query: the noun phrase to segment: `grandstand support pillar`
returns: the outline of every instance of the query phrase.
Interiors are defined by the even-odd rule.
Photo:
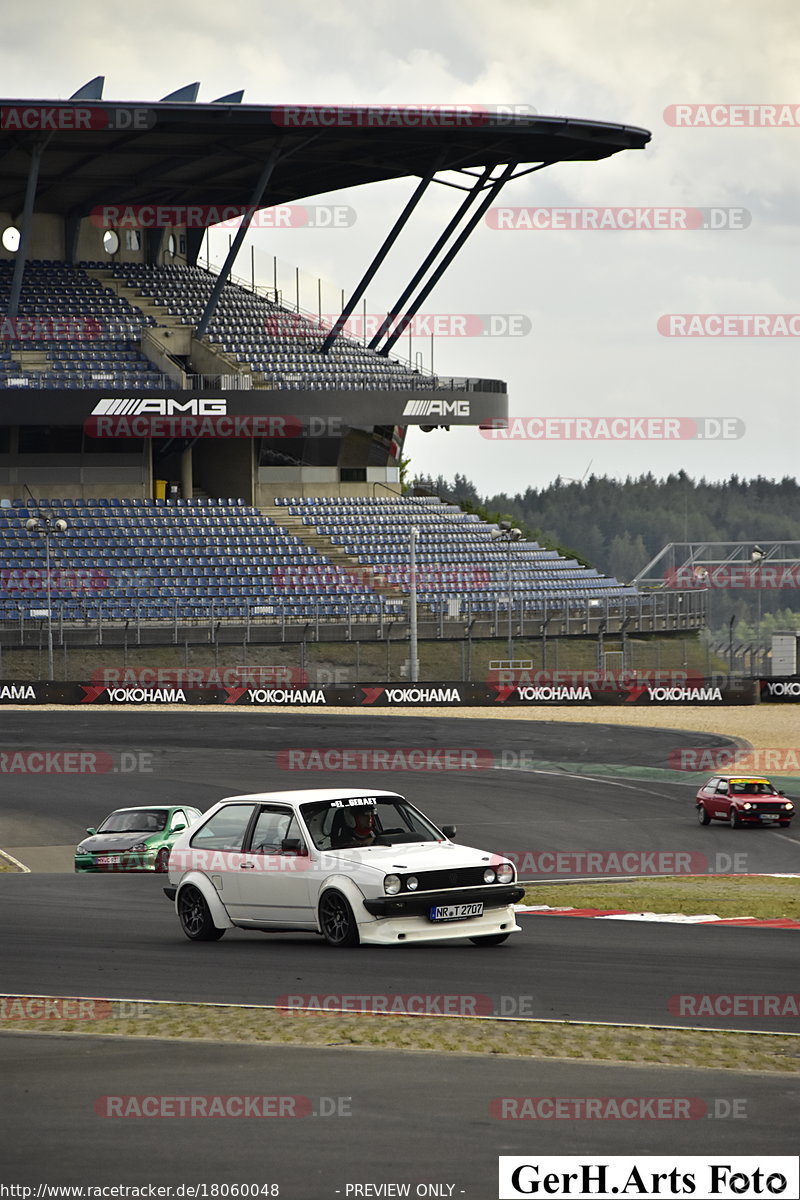
[[[193,460],[192,445],[190,444],[182,451],[180,464],[181,476],[181,494],[184,499],[192,499],[193,495]]]
[[[33,146],[26,185],[19,244],[16,256],[9,300],[6,316],[10,320],[15,320],[17,316],[28,249],[31,237],[31,226],[41,158],[46,145],[52,135],[48,135],[46,138],[37,140]]]
[[[517,167],[518,163],[510,163],[502,172],[488,189],[484,197],[432,274],[378,352],[383,355],[388,355],[395,343],[402,335],[421,306],[435,286]]]
[[[449,238],[473,203],[491,174],[491,167],[487,166],[472,188],[468,191],[463,201],[392,308],[392,313],[400,313],[407,300]],[[369,344],[369,349],[376,349],[382,338],[392,324],[391,312],[384,320]]]
[[[249,203],[242,217],[242,222],[233,239],[227,256],[212,290],[194,336],[199,340],[203,338],[212,319],[222,292],[229,278],[234,263],[268,183],[280,157],[281,144],[278,140],[272,148],[262,172],[256,184]]]
[[[326,354],[336,340],[372,280],[439,169],[445,160],[446,151],[442,151],[431,164],[426,172],[421,178],[417,187],[353,292],[345,305],[333,328],[325,339],[321,347],[321,353]]]

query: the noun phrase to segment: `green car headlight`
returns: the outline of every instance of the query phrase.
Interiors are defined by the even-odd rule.
[[[145,852],[150,849],[150,848],[147,842],[140,842],[129,848],[131,851],[139,853],[141,852]]]

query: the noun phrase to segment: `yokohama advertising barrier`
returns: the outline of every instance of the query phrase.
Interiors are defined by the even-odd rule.
[[[761,703],[800,703],[800,675],[790,677],[778,677],[759,680],[760,697]]]
[[[230,705],[256,707],[302,706],[307,707],[483,707],[494,709],[547,705],[745,705],[768,701],[800,701],[800,680],[733,680],[730,685],[721,680],[701,679],[679,684],[612,682],[606,686],[596,683],[454,683],[331,685],[226,685],[207,687],[189,687],[174,683],[147,686],[138,682],[101,683],[0,681],[0,705],[78,705],[187,707],[197,705]],[[767,687],[781,683],[786,690],[768,695]]]

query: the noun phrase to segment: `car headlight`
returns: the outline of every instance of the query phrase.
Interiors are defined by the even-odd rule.
[[[490,884],[495,882],[496,876],[495,872],[492,868],[488,868],[484,871],[483,878],[485,883]]]
[[[140,842],[130,847],[130,850],[134,852],[145,852],[150,848],[146,842]]]
[[[390,874],[385,877],[384,882],[384,889],[387,895],[395,895],[400,892],[402,884],[399,876],[395,874]]]
[[[413,891],[418,888],[418,878],[414,876],[409,876],[406,880],[406,886],[408,890]]]
[[[742,806],[743,810],[748,810],[752,808],[753,804],[750,802],[745,801]]]
[[[505,884],[513,882],[514,878],[514,869],[511,863],[503,863],[498,866],[496,874],[499,883]]]
[[[75,854],[83,854],[90,853],[89,847],[83,844],[79,844],[76,848]]]
[[[786,802],[784,805],[784,809],[788,811],[792,811],[794,808],[794,806],[792,802]]]

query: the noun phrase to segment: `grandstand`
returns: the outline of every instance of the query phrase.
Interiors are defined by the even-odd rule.
[[[69,101],[0,100],[0,621],[34,619],[49,584],[50,612],[64,621],[276,621],[381,622],[407,605],[410,584],[407,545],[410,528],[418,528],[417,597],[423,614],[481,618],[512,606],[627,605],[637,592],[536,544],[498,545],[488,524],[434,499],[401,496],[400,465],[406,430],[503,421],[509,412],[505,384],[500,380],[438,378],[393,355],[395,341],[501,189],[512,179],[566,159],[591,161],[647,144],[647,131],[628,126],[524,114],[414,125],[380,119],[383,110],[340,110],[337,122],[295,128],[283,109],[242,103],[238,94],[204,105],[185,92],[144,107],[103,102],[101,80],[95,80]],[[332,328],[286,305],[278,293],[236,281],[231,271],[254,211],[328,190],[405,177],[419,182]],[[343,335],[345,322],[431,183],[461,189],[461,205],[399,299],[393,320],[367,345]],[[222,205],[243,215],[228,258],[219,273],[198,265],[202,236]],[[68,528],[44,540],[24,522],[51,513],[65,519]],[[140,220],[108,221],[120,199]]]

